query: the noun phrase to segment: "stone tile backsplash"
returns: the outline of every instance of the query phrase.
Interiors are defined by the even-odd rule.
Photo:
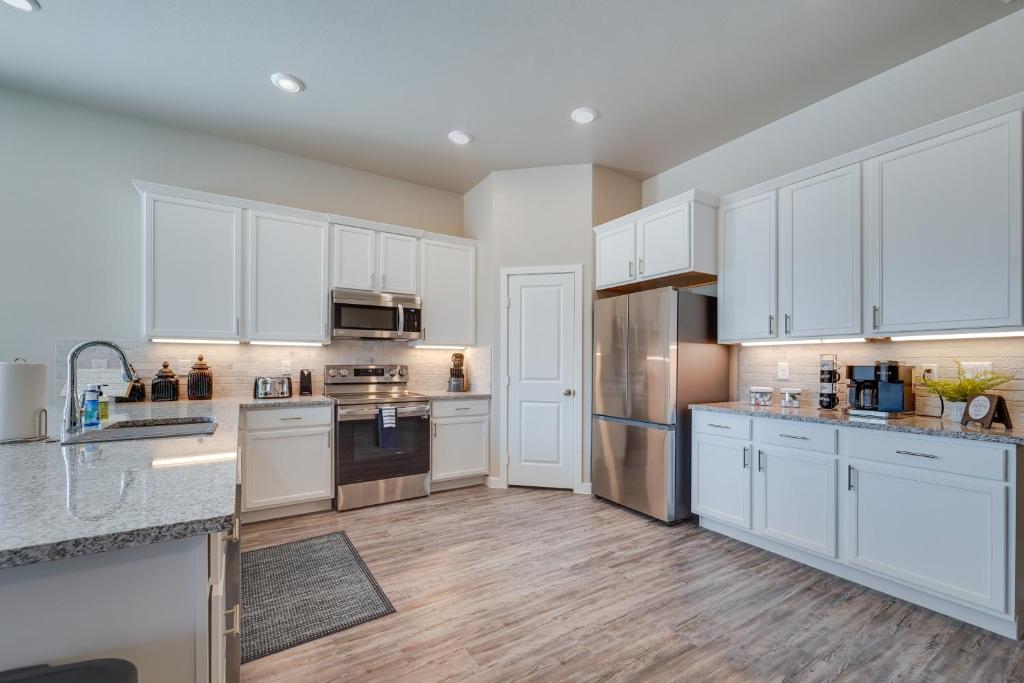
[[[136,340],[111,340],[121,346],[147,386],[147,399],[150,395],[149,383],[166,360],[181,378],[181,392],[185,392],[185,376],[199,354],[203,354],[214,375],[214,395],[224,397],[251,396],[254,378],[263,375],[274,376],[282,374],[282,361],[290,361],[294,391],[298,391],[299,369],[312,369],[314,395],[322,392],[324,366],[328,364],[407,364],[410,368],[409,390],[446,390],[453,350],[417,349],[398,342],[336,341],[324,347],[155,343]],[[124,389],[115,355],[107,349],[93,348],[85,351],[79,359],[79,385],[89,382],[110,384],[110,393],[118,396]],[[490,392],[492,347],[467,347],[465,364],[472,390]],[[82,339],[58,339],[56,345],[53,376],[55,395],[63,395],[65,391],[67,353]],[[107,369],[94,369],[92,360],[106,361]]]
[[[992,392],[1004,395],[1014,419],[1024,425],[1024,338],[1003,338],[901,342],[883,341],[844,344],[738,347],[737,382],[733,392],[737,400],[748,400],[750,386],[797,387],[802,388],[804,405],[817,406],[819,356],[823,353],[835,353],[842,365],[874,364],[875,360],[894,360],[916,367],[915,376],[919,381],[922,364],[938,364],[940,377],[954,377],[956,372],[956,360],[963,362],[991,362],[994,370],[1012,374],[1019,378]],[[916,412],[920,415],[938,416],[940,412],[940,400],[930,394],[916,381]],[[790,380],[776,380],[776,364],[779,360],[789,362]]]

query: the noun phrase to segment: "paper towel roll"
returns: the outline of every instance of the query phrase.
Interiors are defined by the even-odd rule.
[[[47,365],[40,363],[10,362],[0,362],[0,441],[28,439],[44,436],[41,412],[46,409]]]

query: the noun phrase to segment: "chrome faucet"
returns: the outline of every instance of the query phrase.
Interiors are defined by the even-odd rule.
[[[61,431],[61,441],[65,442],[73,435],[81,431],[82,425],[77,388],[77,364],[78,358],[82,351],[89,347],[100,346],[110,348],[118,355],[121,366],[123,381],[132,382],[138,378],[136,371],[129,362],[123,350],[117,345],[109,341],[99,340],[81,342],[69,352],[67,363],[67,393]]]

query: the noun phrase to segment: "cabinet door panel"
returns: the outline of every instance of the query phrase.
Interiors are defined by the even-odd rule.
[[[688,202],[680,206],[638,220],[636,225],[640,252],[638,256],[638,272],[641,279],[651,278],[682,271],[692,268],[691,213],[692,202]]]
[[[693,473],[693,509],[698,514],[747,529],[751,529],[751,503],[750,444],[747,442],[696,435],[693,441],[692,463]]]
[[[327,308],[329,228],[327,224],[253,211],[250,215],[249,254],[249,337],[254,340],[319,342],[327,339]]]
[[[416,294],[418,282],[419,251],[418,240],[413,237],[388,233],[378,233],[380,260],[379,270],[380,276],[380,291],[403,294]]]
[[[862,313],[861,294],[861,218],[860,165],[857,164],[782,188],[779,192],[779,274],[783,335],[793,337],[818,337],[860,334]]]
[[[868,238],[872,294],[865,314],[875,331],[884,332],[966,329],[1022,325],[1022,239],[1021,112],[1015,112],[866,161],[866,234]]]
[[[851,458],[850,481],[847,492],[846,541],[850,564],[941,595],[1002,612],[1006,611],[1006,540],[1007,488],[1002,484],[969,478],[938,474],[908,467],[894,467]]]
[[[777,293],[776,270],[777,241],[775,192],[769,192],[729,206],[721,207],[719,211],[720,268],[718,285],[719,305],[719,338],[724,342],[774,338],[778,333],[776,318],[776,297]]]
[[[473,345],[475,340],[476,278],[476,250],[474,246],[427,240],[421,242],[421,280],[420,295],[423,301],[422,320],[422,341],[428,344]]]
[[[450,418],[434,421],[432,427],[431,461],[431,481],[440,481],[489,474],[489,417],[471,417],[469,418]]]
[[[374,290],[376,277],[375,268],[375,251],[376,235],[372,230],[340,225],[334,225],[332,287],[366,290],[370,291]]]
[[[332,474],[331,427],[246,433],[244,437],[242,462],[243,504],[245,510],[259,509],[333,497],[334,483]]]
[[[242,298],[242,212],[239,208],[148,194],[146,201],[146,337],[153,338],[239,339]]]
[[[832,558],[837,557],[836,502],[837,461],[835,457],[801,452],[776,447],[758,448],[755,475],[756,531],[765,536]]]
[[[596,284],[598,289],[634,282],[638,276],[635,262],[636,252],[636,231],[634,222],[627,222],[620,226],[598,233],[595,238],[596,250]]]

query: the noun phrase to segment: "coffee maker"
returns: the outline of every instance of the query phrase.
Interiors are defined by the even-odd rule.
[[[877,361],[874,366],[862,365],[847,366],[849,415],[856,416],[878,418],[896,418],[915,414],[915,398],[913,390],[913,366],[904,366],[895,361]]]

